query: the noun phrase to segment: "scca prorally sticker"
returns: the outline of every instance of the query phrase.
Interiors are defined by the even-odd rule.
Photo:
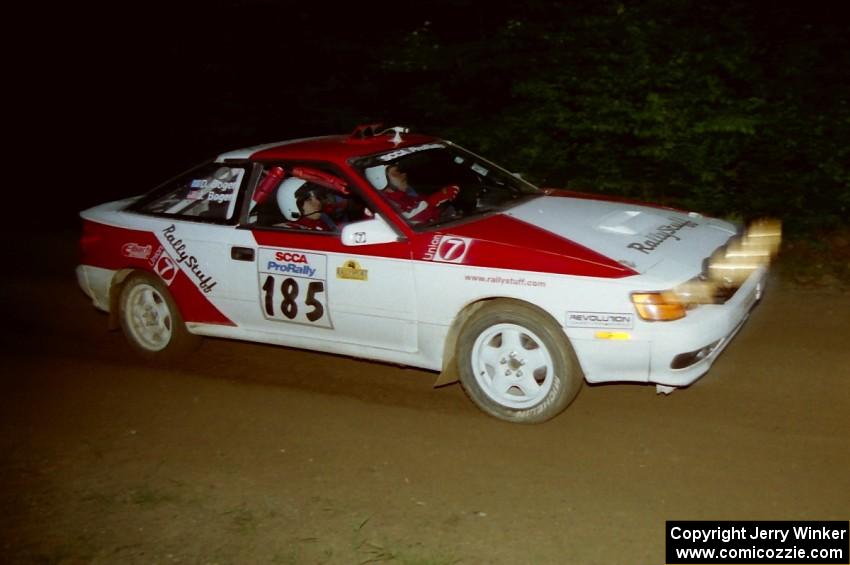
[[[210,293],[217,283],[212,276],[204,272],[199,261],[194,255],[190,254],[187,245],[176,233],[177,229],[175,223],[162,230],[162,234],[175,256],[175,260],[177,264],[184,264],[188,269],[197,282],[198,287],[205,293]]]
[[[122,246],[122,255],[128,258],[147,260],[150,256],[152,251],[152,245],[143,245],[132,242],[128,242]]]
[[[423,256],[424,260],[449,263],[462,263],[466,256],[472,243],[472,239],[463,237],[439,234],[435,234],[432,238]]]
[[[266,319],[284,322],[300,323],[329,328],[333,327],[327,300],[327,255],[280,248],[269,248],[259,247],[258,252],[258,273],[260,306]]]
[[[632,313],[605,312],[589,312],[567,311],[566,327],[608,328],[629,329],[633,328],[634,319]]]

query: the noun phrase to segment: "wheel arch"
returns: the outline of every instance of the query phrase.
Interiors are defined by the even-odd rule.
[[[139,269],[128,268],[124,268],[117,271],[112,278],[109,291],[109,311],[108,330],[119,330],[121,326],[120,322],[119,303],[122,286],[128,278]]]
[[[556,326],[561,327],[560,323],[547,311],[528,301],[513,297],[499,296],[494,296],[478,299],[466,305],[457,315],[453,321],[446,335],[444,342],[442,367],[441,371],[433,385],[435,388],[460,381],[460,376],[458,372],[456,359],[457,351],[457,342],[462,328],[466,321],[485,305],[497,301],[510,302],[523,305],[532,309],[551,320]]]

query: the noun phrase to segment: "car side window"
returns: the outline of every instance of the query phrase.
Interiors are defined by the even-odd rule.
[[[342,225],[363,219],[371,214],[361,198],[349,190],[347,183],[340,177],[316,167],[274,164],[265,164],[249,203],[247,224],[260,227],[335,233],[341,230]]]
[[[234,217],[239,190],[247,176],[245,165],[227,165],[220,163],[210,163],[181,176],[141,199],[134,208],[137,212],[211,221],[229,221]]]

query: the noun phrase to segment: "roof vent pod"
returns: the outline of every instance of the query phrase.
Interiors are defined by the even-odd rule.
[[[383,124],[379,123],[361,125],[357,126],[350,136],[350,140],[363,141],[375,138],[384,135],[389,135],[394,134],[390,141],[395,145],[400,144],[403,140],[400,134],[409,132],[409,128],[398,126],[384,129],[379,131]]]
[[[384,124],[380,123],[376,123],[372,124],[363,124],[356,127],[350,136],[351,139],[356,140],[361,140],[374,137],[379,134],[379,129]]]

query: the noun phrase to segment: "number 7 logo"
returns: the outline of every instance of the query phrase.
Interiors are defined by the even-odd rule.
[[[434,259],[436,261],[452,263],[461,263],[467,254],[472,239],[453,236],[448,237],[444,237],[440,242],[436,253]]]
[[[154,268],[155,272],[163,279],[166,284],[170,286],[177,274],[178,270],[172,259],[164,253],[157,262]]]

